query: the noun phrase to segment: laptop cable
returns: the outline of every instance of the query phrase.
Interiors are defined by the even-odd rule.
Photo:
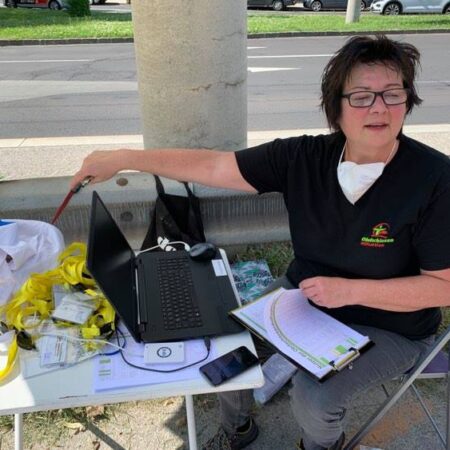
[[[122,358],[125,363],[130,366],[137,369],[146,371],[162,373],[170,373],[175,372],[191,367],[200,363],[204,361],[209,357],[211,348],[211,340],[208,336],[203,338],[207,353],[204,358],[192,363],[185,366],[174,369],[167,370],[153,369],[148,368],[136,365],[130,362],[126,359],[122,350],[119,350]],[[119,343],[119,333],[123,339],[125,338],[123,333],[118,327],[116,330],[116,337]]]

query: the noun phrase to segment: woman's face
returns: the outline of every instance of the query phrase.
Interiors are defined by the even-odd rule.
[[[360,108],[351,107],[347,99],[342,97],[342,109],[339,124],[347,139],[348,148],[352,155],[356,153],[378,155],[384,158],[385,152],[390,152],[403,124],[406,112],[406,104],[391,106],[386,106],[382,98],[378,95],[372,107]],[[358,64],[352,71],[344,86],[344,94],[360,91],[373,91],[377,92],[395,88],[403,88],[403,81],[399,72],[381,64]]]

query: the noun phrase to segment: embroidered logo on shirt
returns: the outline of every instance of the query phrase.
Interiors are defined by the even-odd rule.
[[[370,236],[363,236],[361,239],[360,245],[366,247],[370,247],[383,248],[387,244],[391,244],[395,242],[394,238],[389,237],[390,226],[387,222],[382,222],[372,227],[372,231]]]

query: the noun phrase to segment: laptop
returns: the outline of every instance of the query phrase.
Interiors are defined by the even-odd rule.
[[[97,192],[94,190],[92,198],[87,263],[89,271],[136,341],[146,343],[182,340],[201,337],[237,333],[244,329],[229,316],[228,312],[239,306],[226,268],[227,264],[225,253],[220,250],[211,261],[193,261],[186,250],[146,252],[136,255],[130,246]]]

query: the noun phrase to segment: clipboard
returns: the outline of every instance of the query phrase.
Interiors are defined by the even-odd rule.
[[[361,334],[310,304],[308,300],[299,289],[288,290],[280,288],[228,313],[251,332],[289,360],[321,383],[352,364],[363,353],[374,345],[370,338]]]

